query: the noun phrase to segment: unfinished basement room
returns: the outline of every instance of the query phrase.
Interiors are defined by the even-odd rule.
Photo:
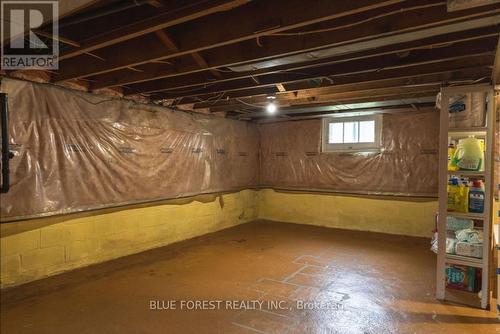
[[[482,334],[500,334],[499,194],[500,190],[500,0],[1,0],[0,117],[1,124],[0,233],[0,334]]]

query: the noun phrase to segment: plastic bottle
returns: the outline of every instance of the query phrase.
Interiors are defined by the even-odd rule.
[[[484,187],[481,181],[479,180],[474,180],[473,183],[472,187],[470,188],[468,198],[469,198],[468,202],[468,206],[469,212],[474,213],[483,213],[484,211],[484,200],[485,196]]]
[[[460,139],[455,151],[452,159],[450,163],[451,167],[456,167],[460,170],[481,171],[483,167],[484,156],[484,152],[481,148],[480,142],[477,138],[473,137],[469,137],[464,139]]]
[[[456,149],[455,142],[451,142],[448,147],[448,170],[451,171],[457,171],[458,169],[459,168],[455,165],[453,165],[452,161],[455,154]]]
[[[468,180],[462,178],[460,182],[460,199],[458,205],[457,211],[459,212],[466,213],[468,212],[468,208],[469,196],[470,188],[468,184]]]
[[[447,207],[448,211],[458,211],[459,207],[460,199],[460,189],[458,180],[456,177],[452,176],[449,180],[448,186],[447,189],[447,197],[448,195],[447,203]]]

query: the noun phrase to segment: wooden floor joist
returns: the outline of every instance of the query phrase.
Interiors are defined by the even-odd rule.
[[[498,27],[488,27],[479,29],[457,33],[447,34],[420,40],[416,42],[408,42],[370,50],[334,57],[307,62],[277,66],[267,69],[258,70],[249,72],[233,72],[225,73],[222,77],[217,80],[217,83],[267,74],[277,73],[283,71],[301,71],[310,67],[315,67],[332,63],[367,58],[379,55],[408,53],[413,50],[426,49],[438,50],[456,43],[477,40],[479,44],[485,38],[496,38],[498,35]],[[214,81],[209,78],[204,72],[197,72],[188,75],[184,75],[148,81],[136,84],[129,84],[125,94],[148,93],[177,88],[182,88],[202,86],[208,83],[214,84]]]
[[[268,34],[298,28],[323,21],[329,20],[396,3],[403,0],[387,0],[383,1],[363,0],[348,2],[335,2],[328,0],[317,0],[315,10],[311,12],[309,3],[302,0],[274,0],[270,2],[253,2],[242,8],[237,8],[228,13],[219,13],[197,21],[176,34],[176,39],[183,41],[183,45],[178,52],[169,53],[143,35],[141,39],[129,39],[115,46],[108,47],[100,50],[102,57],[114,56],[113,61],[105,64],[95,63],[88,59],[78,58],[64,60],[66,55],[61,55],[60,74],[54,78],[55,82],[104,73],[157,60],[178,57],[203,50],[253,39]],[[276,13],[280,13],[281,19],[277,25]],[[247,20],[250,15],[254,20]],[[156,25],[153,31],[158,30]]]
[[[358,73],[380,71],[385,69],[404,68],[410,66],[436,63],[437,62],[450,61],[463,58],[477,56],[494,56],[494,47],[498,41],[494,38],[484,40],[484,43],[477,43],[465,42],[456,47],[452,46],[440,50],[439,54],[431,50],[424,49],[415,51],[411,53],[406,57],[402,58],[396,55],[386,55],[357,60],[336,63],[324,66],[298,70],[293,70],[259,76],[258,83],[248,79],[242,79],[235,81],[214,84],[204,90],[189,90],[166,92],[157,95],[167,98],[192,96],[206,93],[225,92],[259,87],[274,86],[278,83],[287,83],[314,79],[319,78]]]
[[[370,76],[364,76],[368,81],[360,81],[353,83],[338,84],[330,86],[317,88],[304,88],[293,92],[279,93],[275,94],[277,103],[304,100],[310,97],[315,97],[326,96],[338,93],[357,92],[362,96],[365,90],[370,89],[378,89],[390,87],[413,86],[420,86],[428,84],[443,83],[464,80],[472,80],[475,78],[487,77],[490,70],[487,66],[482,67],[472,67],[464,69],[437,73],[414,75],[404,75],[404,71],[399,77],[392,77],[380,80],[371,80]],[[239,101],[235,100],[236,98],[250,104],[261,104],[265,105],[268,101],[267,96],[263,94],[247,97],[252,92],[244,92],[241,97],[237,94],[227,94],[228,99],[212,105],[208,102],[195,104],[195,108],[215,107],[225,105],[238,105]],[[189,103],[188,99],[185,103]]]
[[[436,36],[461,32],[473,29],[466,24],[457,22],[471,17],[475,19],[476,28],[491,27],[498,33],[498,23],[500,19],[500,5],[499,8],[486,14],[483,12],[462,14],[462,16],[455,14],[451,15],[437,7],[433,10],[437,13],[421,10],[409,13],[405,20],[400,19],[391,31],[391,35],[387,36],[387,27],[392,21],[388,18],[381,19],[377,22],[371,22],[350,28],[343,29],[334,34],[302,37],[272,37],[263,48],[256,47],[255,42],[251,41],[209,49],[205,53],[213,67],[221,67],[253,61],[259,61],[275,57],[282,57],[301,50],[312,50],[325,47],[342,46],[338,52],[345,54],[355,51],[362,51],[384,47],[389,47],[394,44],[409,43]],[[96,76],[96,88],[141,82],[197,72],[201,70],[198,66],[188,64],[184,66],[178,66],[175,72],[161,66],[146,66],[149,71],[141,75],[127,76],[121,75],[117,71]],[[428,26],[441,24],[438,28]],[[477,18],[479,14],[487,17]],[[421,29],[417,32],[410,30]]]
[[[146,19],[142,21],[132,23],[109,32],[84,41],[80,47],[66,52],[60,55],[59,59],[62,60],[68,59],[85,53],[127,41],[156,31],[162,29],[222,11],[228,10],[246,3],[250,0],[215,0],[213,1],[190,1],[181,9],[174,11],[168,11],[151,18]]]
[[[385,106],[392,108],[412,108],[410,101],[418,108],[427,107],[442,85],[476,82],[500,84],[500,1],[486,1],[458,10],[450,10],[449,2],[444,0],[361,0],[355,1],[305,0],[140,0],[130,4],[101,1],[60,21],[60,37],[53,37],[48,26],[41,26],[34,32],[43,38],[51,38],[60,44],[59,70],[53,71],[3,71],[5,75],[27,77],[34,73],[33,80],[49,81],[57,85],[68,85],[77,81],[84,82],[84,89],[96,93],[118,90],[128,98],[146,100],[160,105],[169,101],[169,107],[238,118],[257,119],[264,117],[263,109],[271,96],[284,117],[305,117],[304,113],[319,116],[330,107],[342,104],[400,102]]]

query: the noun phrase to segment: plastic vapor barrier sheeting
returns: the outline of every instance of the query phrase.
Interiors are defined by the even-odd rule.
[[[261,143],[261,185],[282,188],[310,189],[350,193],[379,194],[395,194],[411,196],[437,196],[438,166],[439,113],[435,111],[415,113],[395,114],[384,114],[382,122],[382,150],[373,152],[357,152],[353,153],[343,152],[321,153],[321,137],[322,121],[318,119],[262,124],[260,127]]]
[[[204,193],[234,190],[258,185],[259,177],[258,151],[259,147],[257,128],[254,124],[180,112],[173,112],[167,109],[83,93],[77,93],[65,89],[16,80],[2,79],[2,90],[8,94],[10,114],[10,147],[16,156],[10,161],[11,190],[6,194],[1,194],[1,215],[3,220],[16,218],[73,212],[109,206],[180,197]]]

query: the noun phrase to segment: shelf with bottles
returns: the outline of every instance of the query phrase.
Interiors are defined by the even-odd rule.
[[[485,185],[484,178],[476,177],[459,177],[455,175],[451,175],[448,180],[447,193],[447,211],[453,213],[480,215],[484,216],[485,202]]]
[[[492,127],[494,123],[493,90],[490,85],[470,85],[468,86],[446,87],[441,90],[437,103],[440,109],[440,149],[439,216],[447,218],[438,220],[436,236],[438,248],[436,295],[438,299],[484,308],[488,306],[489,290],[488,276],[491,223],[491,167],[492,145],[494,141]],[[464,225],[448,226],[450,218],[453,222],[460,221]],[[477,237],[482,233],[482,240],[463,237],[468,235]]]

